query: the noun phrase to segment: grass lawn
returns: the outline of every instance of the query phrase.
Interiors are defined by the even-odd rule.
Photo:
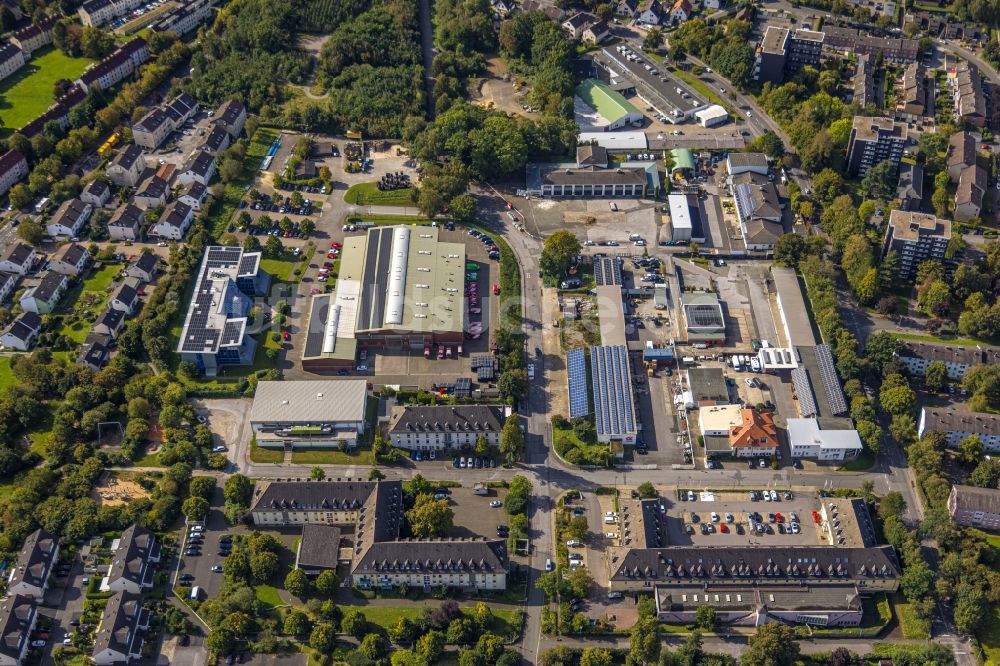
[[[394,625],[402,618],[417,620],[423,613],[423,606],[367,606],[360,609],[364,614],[367,621],[387,630]],[[513,631],[512,622],[519,611],[491,608],[494,618],[490,631],[501,636],[508,635]],[[462,608],[463,612],[471,614],[471,608]]]
[[[950,344],[964,346],[974,346],[982,344],[990,344],[971,339],[959,338],[943,338],[927,335],[892,333],[892,336],[898,339],[910,340],[944,344]]]
[[[47,47],[36,52],[36,57],[27,63],[15,74],[0,84],[0,119],[3,123],[2,135],[7,136],[34,119],[48,108],[55,99],[54,84],[59,79],[75,80],[91,62],[88,58],[72,58],[53,48]]]
[[[588,444],[582,441],[571,428],[565,429],[558,429],[553,427],[553,442],[555,450],[568,462],[573,464],[594,465],[605,466],[609,453],[609,447],[598,443]]]
[[[360,446],[345,452],[335,449],[292,451],[292,464],[370,464],[370,446]]]
[[[893,598],[893,605],[904,637],[908,639],[927,640],[930,636],[930,624],[928,620],[924,620],[915,616],[912,609],[912,605],[905,601],[905,597],[901,594],[896,594]]]
[[[0,357],[0,390],[4,390],[14,384],[15,380],[11,366],[11,364],[13,357],[9,356]]]
[[[226,185],[223,196],[214,202],[209,211],[207,225],[213,232],[216,237],[221,236],[226,230],[247,188],[251,183],[271,145],[279,135],[278,130],[267,128],[258,128],[246,151],[240,173],[234,180]]]
[[[251,442],[250,458],[253,462],[264,463],[279,463],[283,461],[284,457],[284,452],[281,448],[277,450],[258,446],[254,437]]]
[[[982,646],[986,659],[985,663],[989,665],[995,665],[1000,664],[1000,607],[993,605],[989,610],[986,618],[976,636]]]
[[[433,222],[429,219],[417,216],[397,215],[365,215],[349,217],[346,223],[371,222],[378,226],[395,225],[403,225],[424,226],[429,225]]]
[[[344,196],[344,201],[349,204],[364,205],[407,206],[413,206],[412,194],[415,188],[405,188],[396,190],[384,191],[378,189],[377,183],[360,183],[350,186]]]
[[[82,343],[91,330],[93,323],[104,309],[110,295],[108,289],[123,267],[122,263],[107,263],[82,283],[71,289],[65,300],[66,304],[65,310],[74,309],[76,313],[64,315],[60,333],[68,337],[78,344]]]
[[[293,258],[288,259],[284,258],[280,259],[261,259],[261,268],[275,279],[285,282],[290,282],[292,273],[299,261]]]
[[[875,462],[875,456],[871,451],[865,448],[856,458],[848,462],[839,468],[839,471],[864,471],[870,468]]]
[[[699,94],[706,98],[709,102],[723,106],[729,113],[734,113],[730,105],[726,102],[702,80],[686,71],[676,68],[670,72],[689,85]]]
[[[255,587],[257,599],[262,603],[273,608],[284,604],[280,597],[276,588],[269,585],[259,585]]]

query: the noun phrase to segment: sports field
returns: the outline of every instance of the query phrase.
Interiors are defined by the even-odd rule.
[[[53,48],[49,47],[35,52],[35,57],[12,76],[0,83],[0,120],[4,121],[0,134],[7,135],[22,127],[46,110],[55,101],[54,84],[59,79],[75,80],[91,62],[88,58],[72,58]]]

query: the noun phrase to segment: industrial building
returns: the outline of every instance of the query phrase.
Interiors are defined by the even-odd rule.
[[[822,461],[842,461],[856,457],[864,448],[857,430],[851,429],[823,429],[816,418],[788,418],[786,427],[791,455],[794,458],[810,458]]]
[[[464,294],[466,253],[464,244],[440,241],[437,227],[371,227],[364,235],[346,237],[341,255],[340,273],[335,292],[313,297],[302,359],[303,369],[315,372],[352,368],[358,348],[379,349],[421,350],[431,345],[458,345],[464,341],[466,304]]]
[[[684,242],[693,241],[699,243],[704,243],[706,239],[704,218],[698,197],[694,195],[676,194],[669,194],[668,199],[671,234],[671,239],[675,242]]]
[[[658,193],[660,185],[656,162],[651,160],[618,162],[610,162],[606,148],[598,145],[583,145],[577,147],[577,161],[569,163],[540,163],[528,164],[526,168],[526,186],[531,194],[548,197],[618,197],[639,198]]]
[[[270,276],[260,268],[262,253],[247,253],[238,247],[208,246],[200,267],[177,349],[182,361],[192,362],[208,377],[216,376],[221,366],[229,365],[249,365],[253,363],[257,342],[247,331],[248,316],[253,303],[253,297],[265,294],[270,283]]]
[[[366,431],[367,383],[364,379],[337,379],[326,381],[258,381],[250,416],[250,424],[258,446],[266,448],[354,448],[359,438]]]
[[[592,346],[590,351],[591,359],[591,373],[594,390],[594,403],[598,441],[609,444],[613,442],[612,451],[620,457],[622,450],[620,445],[635,444],[638,431],[627,346],[623,345],[612,345]]]
[[[797,275],[794,269],[775,266],[771,266],[771,274],[777,294],[777,303],[782,325],[785,333],[785,337],[790,347],[814,347],[817,343],[817,339],[814,333],[809,309]]]
[[[747,250],[754,251],[771,251],[785,231],[782,224],[783,208],[776,187],[772,181],[748,168],[737,175],[730,175],[730,188],[734,199],[742,237]]]
[[[684,315],[687,342],[693,346],[702,348],[714,345],[724,344],[726,339],[726,331],[724,315],[721,304],[717,295],[711,292],[689,292],[681,294],[681,302]]]
[[[577,124],[582,131],[600,131],[604,132],[618,129],[631,125],[638,125],[644,119],[641,111],[606,84],[595,79],[586,79],[577,86],[574,102],[574,110]]]

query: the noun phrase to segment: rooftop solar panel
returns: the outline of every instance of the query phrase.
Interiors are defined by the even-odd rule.
[[[835,367],[832,353],[829,346],[825,344],[815,346],[815,353],[820,372],[820,379],[830,404],[833,415],[841,415],[848,411],[846,400]]]
[[[809,377],[805,368],[800,367],[792,370],[791,375],[794,390],[799,403],[799,410],[802,417],[810,417],[817,416],[818,411]]]
[[[179,352],[196,354],[216,353],[221,345],[232,346],[241,344],[245,331],[245,315],[242,311],[242,299],[234,281],[238,270],[243,265],[244,253],[241,247],[211,246],[206,249],[178,347]]]
[[[618,439],[628,436],[634,436],[636,429],[628,362],[627,348],[623,345],[606,346],[591,347],[591,363],[594,388],[594,407],[598,434],[613,439]]]
[[[702,327],[721,327],[725,325],[717,306],[709,305],[694,304],[686,306],[686,310],[688,321],[691,325]]]
[[[587,388],[587,383],[585,353],[585,349],[580,348],[567,351],[569,411],[570,419],[590,414],[590,399]]]

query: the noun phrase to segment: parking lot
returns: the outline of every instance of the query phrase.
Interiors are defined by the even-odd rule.
[[[750,490],[730,493],[706,493],[682,489],[679,496],[690,498],[693,493],[695,499],[673,502],[664,517],[671,545],[712,545],[716,546],[765,545],[785,546],[794,545],[818,545],[825,542],[821,526],[813,519],[813,513],[820,510],[819,500],[813,496],[791,494],[772,490],[772,500],[750,500]],[[793,533],[792,523],[798,524],[798,533]],[[760,498],[764,491],[755,491]],[[755,515],[752,522],[748,513]]]
[[[471,487],[448,488],[449,505],[454,512],[453,526],[447,536],[453,538],[471,538],[475,537],[496,538],[498,525],[508,525],[508,515],[502,507],[502,503],[508,491],[503,488],[487,488],[487,495],[477,495]],[[496,502],[500,502],[500,506],[490,506]]]
[[[181,557],[176,579],[171,578],[171,582],[189,587],[198,586],[201,590],[201,599],[216,596],[224,580],[221,568],[225,552],[220,546],[223,541],[232,537],[225,537],[241,530],[230,526],[223,513],[224,498],[221,488],[217,486],[211,499],[209,512],[205,521],[183,526],[178,536],[178,540],[181,545],[179,552]],[[197,554],[189,554],[191,546],[197,546]],[[193,529],[197,524],[202,530]],[[213,567],[221,569],[213,571]]]

